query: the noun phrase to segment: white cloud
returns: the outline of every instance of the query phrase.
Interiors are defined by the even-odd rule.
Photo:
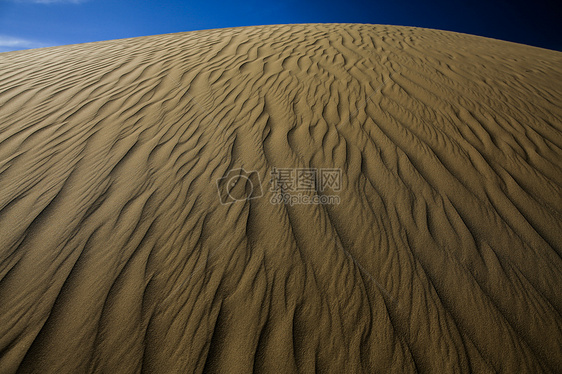
[[[4,52],[27,49],[38,48],[49,46],[46,44],[30,40],[8,36],[0,35],[0,52]]]

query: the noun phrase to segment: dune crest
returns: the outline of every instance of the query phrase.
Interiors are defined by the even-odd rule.
[[[0,373],[199,373],[203,372],[476,373],[556,372],[562,368],[562,105],[562,53],[480,37],[420,28],[343,24],[248,27],[162,35],[0,54]],[[338,198],[327,203],[271,203],[275,170],[337,170],[338,188],[301,190],[301,199],[332,195]],[[236,169],[244,169],[252,182],[231,188],[221,182]],[[297,193],[286,184],[282,192]]]

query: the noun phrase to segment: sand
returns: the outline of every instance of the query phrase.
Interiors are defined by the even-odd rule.
[[[4,53],[0,55],[0,373],[297,373],[511,373],[560,372],[562,365],[562,53],[475,36],[418,28],[346,24],[269,26],[199,31]],[[339,201],[320,204],[274,204],[272,187],[280,170],[337,170],[340,185],[301,190],[301,197],[336,196]],[[231,170],[244,168],[251,183],[220,184]],[[289,184],[280,191],[295,196]]]

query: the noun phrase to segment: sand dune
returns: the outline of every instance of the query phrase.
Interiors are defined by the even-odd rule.
[[[562,53],[469,35],[407,27],[331,24],[251,27],[172,34],[0,54],[0,373],[246,373],[250,371],[272,373],[497,373],[561,372],[562,364]],[[302,190],[301,197],[336,196],[338,200],[322,204],[273,204],[271,188],[283,171],[340,169],[339,185]],[[223,184],[230,171],[242,168],[252,175],[247,183]],[[281,189],[285,196],[296,196],[289,183]]]

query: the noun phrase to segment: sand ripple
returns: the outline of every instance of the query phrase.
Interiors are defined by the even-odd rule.
[[[0,373],[86,373],[289,372],[349,373],[359,372],[490,373],[558,372],[562,366],[562,104],[562,53],[462,34],[404,27],[335,24],[251,27],[164,35],[0,54]],[[310,205],[270,204],[269,177],[273,168],[341,168],[340,204]],[[215,182],[236,167],[259,172],[265,196],[222,206]]]

